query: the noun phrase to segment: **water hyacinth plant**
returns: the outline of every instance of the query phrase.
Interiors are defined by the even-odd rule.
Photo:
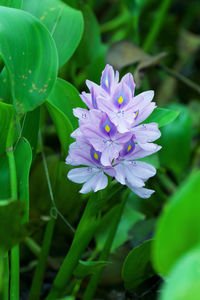
[[[69,154],[65,162],[74,166],[84,165],[89,166],[74,169],[68,172],[68,177],[71,181],[84,184],[80,192],[87,193],[93,190],[94,192],[106,188],[108,181],[107,175],[115,179],[123,185],[127,185],[134,193],[143,198],[149,198],[154,191],[144,188],[146,180],[156,174],[156,169],[151,165],[137,160],[143,158],[157,152],[161,147],[151,142],[159,138],[161,134],[156,123],[140,124],[152,113],[156,106],[152,100],[154,95],[154,91],[148,91],[135,96],[135,85],[132,74],[128,73],[119,81],[119,74],[117,70],[116,74],[111,66],[107,64],[102,73],[100,86],[88,80],[86,82],[89,89],[90,93],[83,92],[80,96],[89,109],[76,108],[73,110],[74,114],[79,120],[79,128],[72,133],[72,137],[77,140],[70,145]]]
[[[0,253],[0,300],[132,300],[136,299],[175,300],[199,300],[200,290],[199,268],[200,262],[200,203],[199,199],[200,189],[200,133],[199,38],[199,4],[188,1],[168,0],[131,1],[117,0],[100,1],[88,0],[0,0]]]

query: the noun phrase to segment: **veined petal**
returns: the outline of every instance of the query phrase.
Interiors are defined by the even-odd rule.
[[[67,176],[69,180],[70,180],[76,183],[82,183],[86,182],[98,172],[98,169],[90,167],[83,167],[79,168],[76,168],[69,171]]]
[[[150,197],[155,191],[150,189],[142,188],[144,187],[138,188],[137,188],[133,186],[128,183],[127,182],[127,186],[137,195],[141,198],[146,199]]]
[[[134,95],[135,87],[135,83],[133,79],[133,77],[131,73],[128,73],[122,77],[121,82],[125,83],[129,88],[131,92],[132,98]]]
[[[155,175],[156,173],[156,169],[151,165],[147,163],[140,161],[134,161],[133,167],[134,169],[134,174],[138,177],[143,179],[146,180]]]
[[[93,175],[95,176],[90,177],[90,179],[86,182],[85,180],[85,183],[80,191],[80,193],[85,193],[83,194],[90,192],[92,189],[95,192],[99,190],[103,189],[107,186],[108,182],[107,176],[102,172],[104,171],[97,171],[99,172]]]
[[[149,156],[155,153],[161,149],[162,147],[158,145],[156,145],[157,147],[153,150],[149,151],[145,150],[142,148],[141,147],[141,146],[137,144],[136,146],[135,144],[135,148],[134,150],[130,155],[128,154],[126,158],[128,160],[133,160],[143,158],[147,156]]]
[[[102,73],[101,79],[100,83],[101,81],[101,86],[109,95],[112,92],[113,86],[115,83],[115,76],[113,68],[109,65],[107,64],[105,68]]]
[[[119,154],[119,153],[121,150],[123,146],[117,145],[113,143],[111,143],[106,145],[105,146],[105,147],[103,151],[102,152],[101,161],[102,165],[106,166],[110,166],[112,165],[112,161],[117,158],[118,158]]]
[[[141,143],[153,142],[161,136],[161,133],[159,129],[158,128],[158,124],[156,123],[151,123],[147,124],[143,124],[138,126],[133,127],[131,131],[132,131],[137,141],[138,141]]]
[[[78,118],[80,121],[84,123],[84,122],[88,120],[89,116],[89,111],[87,109],[79,108],[74,108],[73,111],[74,116]]]

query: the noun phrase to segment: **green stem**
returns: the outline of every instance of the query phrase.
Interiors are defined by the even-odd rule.
[[[19,300],[19,246],[17,245],[11,249],[11,273],[10,292],[10,300]],[[15,161],[13,149],[13,147],[11,147],[7,149],[7,153],[9,165],[10,180],[11,190],[11,196],[12,200],[16,201],[18,199],[17,182],[17,177]]]
[[[154,22],[152,26],[151,27],[150,31],[148,34],[143,46],[144,51],[148,52],[158,35],[163,23],[165,19],[165,16],[168,10],[171,3],[171,0],[163,0],[161,3],[160,7],[156,13],[156,17]]]
[[[125,192],[125,194],[121,203],[118,208],[118,210],[112,223],[109,234],[107,238],[103,249],[100,255],[99,260],[107,260],[109,256],[111,250],[112,244],[114,240],[117,230],[123,211],[127,198],[127,192]],[[103,268],[95,273],[90,280],[83,297],[83,300],[89,300],[93,299],[94,296],[96,291],[97,286],[102,274]]]
[[[36,300],[40,299],[40,294],[42,286],[45,270],[47,258],[49,253],[51,243],[54,229],[55,223],[55,219],[51,218],[46,227],[42,248],[37,266],[35,272],[34,277],[32,283],[29,299],[30,300]]]
[[[124,24],[128,23],[131,19],[131,16],[129,12],[128,11],[124,11],[123,13],[118,16],[114,19],[113,19],[102,25],[101,24],[100,30],[101,28],[101,33],[103,33],[114,30],[123,25]]]
[[[93,237],[99,223],[99,213],[101,205],[99,206],[101,199],[95,199],[94,193],[89,199],[83,214],[76,230],[76,232],[70,248],[66,256],[56,277],[53,283],[52,289],[51,289],[49,294],[45,300],[53,299],[57,299],[62,293],[70,279],[73,272],[78,263],[78,262],[82,255],[84,251]]]
[[[7,252],[3,259],[3,263],[4,269],[3,274],[4,280],[3,285],[4,283],[3,290],[3,300],[8,300],[9,298],[9,261],[8,254]]]
[[[159,67],[161,70],[165,72],[169,75],[177,79],[189,87],[194,90],[199,94],[200,94],[200,86],[194,82],[177,72],[176,71],[169,68],[165,66],[160,64]]]

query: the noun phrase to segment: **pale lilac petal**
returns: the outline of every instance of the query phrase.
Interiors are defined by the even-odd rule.
[[[115,83],[115,76],[114,71],[112,67],[113,66],[111,66],[107,64],[105,68],[102,73],[101,79],[100,83],[101,81],[101,86],[109,95],[112,92],[114,83]]]
[[[115,179],[120,183],[123,185],[127,184],[126,183],[126,176],[124,171],[124,167],[122,163],[118,163],[120,164],[117,164],[114,168],[116,172],[115,175]]]
[[[73,111],[74,116],[78,118],[81,123],[81,124],[85,122],[87,122],[87,121],[89,117],[89,111],[87,109],[79,108],[74,108]]]
[[[157,144],[151,143],[139,143],[138,141],[138,145],[145,150],[151,152],[156,152],[157,148]]]
[[[161,134],[160,130],[158,128],[158,124],[156,123],[151,123],[147,124],[143,124],[135,127],[133,127],[131,131],[132,131],[137,141],[138,141],[141,143],[153,142],[154,141],[159,138],[160,138]]]
[[[124,164],[124,171],[126,178],[127,182],[128,182],[133,186],[137,187],[141,187],[145,185],[143,180],[141,178],[137,177],[135,173],[135,169],[132,164]]]
[[[85,183],[80,191],[80,193],[84,193],[83,194],[90,192],[92,189],[95,192],[99,190],[103,189],[107,186],[108,182],[107,176],[102,172],[104,171],[100,171],[93,176],[86,182]]]
[[[158,145],[156,145],[157,147],[153,151],[149,151],[145,150],[138,145],[136,145],[134,151],[129,155],[127,155],[127,159],[129,160],[133,160],[143,158],[147,156],[149,156],[155,153],[161,149],[162,147]]]
[[[111,143],[111,144],[106,145],[103,150],[102,152],[101,161],[102,165],[107,166],[111,166],[113,160],[117,158],[119,155],[120,150],[121,152],[122,146],[114,144],[115,143]]]
[[[134,174],[138,177],[143,179],[146,180],[155,175],[156,173],[156,169],[151,165],[147,163],[140,161],[134,161],[133,167],[134,169]]]
[[[130,88],[132,97],[134,96],[135,87],[135,83],[133,79],[133,77],[131,73],[128,73],[122,77],[121,82],[126,83],[126,85]]]
[[[82,183],[86,182],[98,172],[98,169],[89,167],[82,167],[80,168],[76,168],[69,171],[67,176],[69,180],[70,180],[76,183]]]
[[[149,116],[157,106],[156,105],[153,101],[152,103],[150,103],[144,108],[141,110],[140,108],[139,110],[137,119],[134,120],[133,125],[135,126],[147,119]]]
[[[141,93],[134,97],[134,101],[133,101],[135,106],[138,105],[142,104],[140,103],[144,103],[143,105],[145,104],[146,105],[152,101],[154,97],[154,91],[152,90],[148,90],[150,91],[146,91]]]
[[[82,92],[83,93],[79,95],[82,100],[87,106],[90,110],[92,107],[91,93],[90,95],[90,93]]]
[[[128,183],[127,182],[127,186],[137,195],[141,198],[146,199],[150,197],[155,191],[150,189],[142,188],[144,187],[138,188],[137,188],[133,186]]]

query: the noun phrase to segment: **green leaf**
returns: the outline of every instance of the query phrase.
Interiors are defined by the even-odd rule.
[[[73,108],[79,107],[83,108],[87,108],[79,96],[79,93],[73,85],[66,81],[59,78],[58,78],[48,98],[48,101],[62,111],[71,122],[72,125],[75,130],[78,126],[78,120],[73,114]]]
[[[32,154],[30,146],[27,140],[23,138],[18,141],[18,143],[15,148],[14,153],[16,166],[17,178],[19,195],[19,199],[24,202],[26,203],[26,204],[28,208],[29,190],[29,175],[30,167],[32,159]],[[6,154],[0,158],[0,199],[7,199],[10,198],[11,193],[10,192],[10,185],[9,166],[7,156]],[[26,214],[26,218],[27,220],[27,216]],[[1,200],[0,201],[1,204]]]
[[[158,222],[154,240],[153,243],[153,258],[154,266],[157,272],[166,275],[180,257],[182,255],[200,242],[200,220],[199,215],[200,207],[200,203],[198,195],[200,194],[200,172],[196,172],[186,180],[186,182],[177,191],[170,201],[168,205],[164,210]]]
[[[84,20],[84,24],[85,26],[83,36],[80,44],[76,52],[76,56],[77,64],[79,67],[86,66],[99,56],[104,50],[104,46],[101,41],[101,38],[99,26],[98,22],[93,12],[89,6],[85,4],[82,8],[82,11]]]
[[[4,254],[5,253],[9,250],[15,245],[21,241],[27,236],[31,233],[34,228],[31,224],[26,224],[22,225],[22,223],[25,213],[25,208],[23,203],[19,201],[12,201],[12,202],[4,204],[5,205],[0,205],[0,255]]]
[[[133,290],[140,284],[147,279],[153,276],[154,274],[150,261],[151,247],[151,240],[147,240],[149,241],[146,241],[141,245],[137,247],[130,251],[124,262],[122,270],[122,277],[124,281],[125,285],[127,289],[132,291]]]
[[[174,172],[174,173],[179,180],[185,172],[190,160],[192,137],[192,121],[187,107],[178,104],[176,105],[171,105],[170,108],[178,109],[180,113],[176,120],[172,123],[162,128],[161,132],[162,134],[159,142],[162,146],[162,149],[158,152],[159,156],[161,165]]]
[[[145,216],[140,213],[135,211],[127,205],[126,206],[122,216],[113,242],[111,251],[114,251],[116,248],[120,246],[129,239],[129,235],[128,233],[129,231],[133,226],[136,222],[144,218],[144,217]],[[115,206],[109,211],[109,212],[105,214],[101,221],[99,226],[98,229],[95,234],[95,239],[97,244],[97,248],[100,252],[103,248],[109,232],[107,229],[111,226],[112,220],[118,210],[119,204]]]
[[[79,11],[58,0],[24,0],[23,5],[23,9],[29,12],[39,18],[43,24],[45,24],[55,41],[57,47],[59,59],[59,68],[66,63],[72,55],[76,49],[81,39],[83,31],[83,20],[82,13]]]
[[[179,111],[177,110],[168,109],[164,108],[156,108],[153,112],[144,122],[145,123],[149,123],[154,122],[158,123],[158,126],[161,127],[162,127],[168,124],[169,123],[173,122],[178,116],[179,115]]]
[[[21,8],[22,6],[23,0],[0,0],[0,6],[5,6],[15,8]]]
[[[31,147],[29,143],[25,138],[21,138],[17,145],[16,150],[14,153],[15,157],[16,168],[18,185],[19,200],[24,203],[25,203],[26,207],[26,210],[25,215],[23,221],[28,221],[29,217],[29,175],[32,159],[32,154]]]
[[[161,290],[161,294],[159,298],[161,300],[199,300],[200,290],[200,278],[199,274],[200,266],[200,246],[197,247],[188,252],[178,260],[170,272],[165,283],[164,284]]]
[[[62,111],[53,104],[48,100],[47,102],[46,100],[46,106],[48,110],[56,128],[61,145],[64,150],[65,154],[67,154],[70,143],[73,141],[70,135],[72,133],[73,129],[71,122],[69,120]]]
[[[33,156],[33,160],[35,158],[37,149],[38,135],[39,131],[40,117],[40,107],[39,107],[34,110],[25,114],[24,118],[22,122],[23,129],[21,135],[26,138],[29,142],[31,146]]]
[[[2,154],[5,153],[7,146],[9,147],[12,145],[7,145],[8,136],[11,134],[12,128],[12,124],[14,117],[14,109],[13,105],[11,105],[0,102],[0,130],[1,134],[0,143],[0,160],[1,158]]]
[[[89,275],[94,274],[101,268],[107,265],[110,262],[104,261],[85,261],[79,260],[79,264],[78,265],[74,271],[74,276],[78,278],[83,278]]]
[[[10,80],[10,86],[12,90],[12,95],[15,106],[16,105],[18,112],[23,113],[32,110],[44,102],[51,90],[56,78],[58,62],[57,53],[54,41],[45,27],[33,16],[21,10],[13,9],[15,8],[0,7],[0,51],[6,67],[8,71]],[[17,36],[21,38],[16,38]]]

